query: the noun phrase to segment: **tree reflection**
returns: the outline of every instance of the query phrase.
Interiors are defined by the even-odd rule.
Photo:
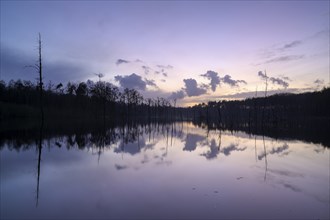
[[[80,126],[68,128],[61,126],[52,126],[51,128],[43,123],[35,130],[27,129],[22,132],[14,131],[2,133],[0,137],[1,149],[5,146],[10,150],[24,150],[36,147],[37,157],[36,206],[38,206],[40,197],[41,163],[43,146],[46,140],[50,148],[60,148],[65,147],[69,150],[76,149],[83,151],[91,151],[99,163],[102,155],[106,151],[111,150],[112,153],[132,156],[136,157],[140,154],[139,164],[147,164],[156,159],[155,165],[169,165],[173,162],[167,156],[172,147],[180,146],[179,150],[189,154],[194,152],[208,160],[214,160],[221,155],[225,158],[247,150],[247,146],[236,143],[231,139],[226,138],[229,136],[234,136],[238,137],[234,130],[223,130],[216,126],[212,125],[206,125],[202,123],[198,126],[191,129],[192,123],[141,123],[105,124],[88,127],[79,125]],[[264,150],[259,150],[259,156],[257,150],[257,134],[251,139],[251,135],[245,134],[251,141],[251,150],[254,142],[254,153],[257,161],[264,160],[264,165],[265,171],[263,177],[264,181],[270,178],[272,174],[282,174],[280,171],[269,168],[268,160],[270,155],[275,155],[282,156],[291,153],[290,148],[286,141],[277,146],[270,147],[268,143],[266,135],[259,136],[260,144],[260,148]],[[120,171],[127,170],[130,166],[121,162],[116,162],[113,166],[115,170]],[[159,154],[151,156],[144,153],[149,149],[156,150],[160,150]],[[157,143],[160,143],[161,147],[157,149]],[[201,154],[200,149],[206,149]],[[34,136],[34,142],[30,141]],[[176,139],[179,144],[175,144]]]
[[[41,138],[48,140],[50,147],[59,147],[66,146],[67,149],[76,148],[80,150],[91,149],[99,158],[105,148],[109,148],[112,146],[120,145],[116,152],[125,152],[127,147],[131,147],[136,144],[136,153],[146,146],[146,141],[151,142],[155,142],[156,135],[161,135],[165,141],[166,147],[175,145],[175,139],[180,139],[184,141],[184,146],[183,150],[192,152],[196,150],[198,143],[210,139],[210,152],[214,157],[216,151],[220,151],[226,155],[230,154],[230,148],[222,147],[222,132],[227,130],[226,126],[222,129],[213,125],[197,124],[193,123],[195,126],[206,129],[206,134],[201,134],[191,133],[184,127],[182,122],[174,123],[160,123],[137,123],[115,124],[106,124],[99,126],[99,124],[77,124],[73,123],[68,125],[64,123],[55,126],[51,125],[43,125],[42,130]],[[0,135],[1,150],[5,145],[10,150],[26,150],[35,146],[34,136],[40,138],[40,125],[35,129],[3,130]],[[261,135],[255,130],[254,138],[255,144],[255,154],[257,160],[261,160],[265,155],[266,146],[264,146],[264,154],[257,156],[257,135]],[[271,149],[270,154],[277,153],[289,154],[287,153],[288,146],[283,145],[281,149]],[[208,136],[211,131],[219,132],[217,140],[213,140]],[[266,128],[261,137],[269,136],[269,131]],[[322,140],[329,138],[320,133]],[[232,132],[236,132],[236,130],[228,130]],[[127,149],[130,151],[133,153],[133,149]],[[284,139],[291,140],[285,136]],[[322,146],[328,147],[326,144]]]
[[[265,165],[265,170],[264,181],[266,181],[266,178],[268,166],[267,155],[266,146],[264,136],[263,134],[263,141],[264,151]]]
[[[38,206],[39,198],[39,186],[40,180],[41,162],[42,147],[43,137],[43,121],[41,121],[41,123],[39,131],[39,137],[37,141],[38,160],[37,165],[37,181],[36,198],[36,206]]]

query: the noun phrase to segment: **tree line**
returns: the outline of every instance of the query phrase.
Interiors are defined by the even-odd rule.
[[[50,82],[45,86],[42,87],[43,93],[43,99],[39,99],[40,93],[40,86],[30,81],[20,80],[10,80],[7,84],[3,81],[0,81],[0,99],[1,105],[0,118],[17,118],[38,117],[39,113],[39,106],[42,105],[45,113],[45,117],[62,117],[77,118],[88,117],[92,119],[98,118],[102,118],[106,120],[111,119],[136,119],[141,118],[156,119],[162,119],[167,120],[174,119],[173,114],[174,111],[170,101],[164,98],[145,98],[136,90],[127,88],[122,91],[117,87],[108,82],[100,80],[96,82],[90,80],[78,83],[68,82],[65,86],[61,83],[55,85]]]
[[[45,112],[45,117],[64,117],[77,118],[82,117],[110,119],[143,119],[186,120],[203,121],[207,123],[229,124],[244,124],[248,126],[260,124],[272,124],[281,123],[295,119],[301,121],[309,118],[318,119],[330,119],[330,88],[325,88],[321,91],[296,94],[278,94],[266,97],[250,98],[243,100],[238,100],[228,101],[224,100],[218,101],[211,101],[184,108],[176,107],[174,102],[164,98],[144,98],[137,90],[126,88],[120,92],[119,88],[108,82],[100,80],[96,82],[88,79],[87,81],[78,83],[68,82],[65,86],[61,83],[55,85],[50,82],[44,88],[42,104]],[[0,81],[0,99],[1,105],[0,118],[37,117],[39,113],[37,109],[41,105],[39,97],[40,86],[30,81],[20,80],[12,80],[7,83]]]
[[[319,91],[296,94],[285,93],[281,94],[276,94],[271,96],[254,98],[250,98],[243,100],[238,100],[228,101],[224,100],[218,101],[212,101],[195,105],[189,108],[189,116],[194,120],[200,120],[206,122],[207,124],[214,123],[228,125],[235,125],[239,124],[247,126],[263,126],[274,126],[288,122],[296,121],[298,124],[308,120],[318,120],[329,121],[330,117],[330,88],[324,88],[323,90]]]

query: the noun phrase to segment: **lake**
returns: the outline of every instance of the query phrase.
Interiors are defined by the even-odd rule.
[[[57,132],[51,133],[37,129],[32,133],[26,130],[18,131],[14,134],[3,133],[0,140],[1,160],[1,219],[67,219],[71,218],[88,219],[138,219],[256,219],[260,218],[289,219],[329,219],[329,146],[290,138],[272,138],[268,136],[248,134],[241,131],[217,130],[209,130],[202,126],[197,126],[189,122],[177,123],[121,126],[89,131],[76,129],[70,132]]]

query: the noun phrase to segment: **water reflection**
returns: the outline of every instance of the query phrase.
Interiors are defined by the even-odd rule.
[[[310,217],[323,218],[329,217],[329,193],[328,189],[329,167],[329,149],[323,145],[306,143],[298,140],[289,140],[273,139],[264,135],[253,135],[242,132],[215,129],[179,122],[173,123],[110,125],[87,129],[78,128],[73,131],[61,130],[52,131],[44,125],[33,130],[5,132],[1,134],[1,196],[7,203],[1,202],[2,218],[21,218],[25,216],[32,218],[137,218],[200,218],[263,218],[267,217],[286,218]],[[32,185],[36,192],[34,209],[28,205],[33,197],[27,193]],[[71,212],[54,212],[67,206],[73,207]],[[16,204],[22,212],[14,212],[14,204]],[[36,175],[31,174],[29,167],[33,170],[37,169]],[[130,212],[125,212],[122,207],[130,207]],[[88,199],[89,205],[82,202]],[[34,177],[34,184],[29,182]],[[137,206],[142,202],[145,206]],[[238,214],[236,209],[241,210]]]
[[[39,138],[37,144],[38,157],[37,170],[37,181],[36,198],[36,206],[38,206],[39,198],[39,189],[40,177],[41,161],[42,148],[43,132],[43,121],[42,121],[40,126],[39,133]]]

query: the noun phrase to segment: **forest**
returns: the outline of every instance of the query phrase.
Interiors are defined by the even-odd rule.
[[[42,105],[46,118],[65,118],[90,119],[94,120],[99,118],[107,120],[125,119],[135,119],[148,117],[150,119],[161,118],[166,119],[170,119],[170,110],[174,111],[169,100],[163,98],[151,99],[145,99],[137,90],[131,89],[126,89],[120,93],[119,89],[110,83],[103,81],[99,81],[95,82],[90,80],[76,84],[69,82],[65,87],[61,83],[55,86],[49,83],[47,87],[43,92],[42,104],[40,101],[40,86],[29,81],[11,80],[7,85],[4,81],[0,81],[0,98],[1,106],[0,119],[11,118],[38,118],[40,114],[40,106]]]
[[[296,121],[300,123],[304,121],[313,120],[329,121],[330,117],[330,88],[325,88],[320,91],[297,94],[278,94],[270,96],[229,101],[224,100],[212,101],[184,108],[182,107],[176,107],[176,100],[172,101],[167,99],[158,97],[154,99],[149,98],[145,98],[135,89],[125,89],[122,91],[117,87],[108,82],[100,80],[96,82],[89,80],[85,82],[76,83],[68,82],[65,86],[61,83],[57,85],[50,83],[43,90],[43,98],[41,104],[40,95],[40,86],[30,81],[12,80],[7,83],[0,81],[0,120],[19,118],[33,118],[37,119],[40,115],[40,106],[42,106],[45,115],[45,119],[65,119],[96,120],[98,119],[110,121],[143,120],[155,120],[176,121],[178,120],[201,121],[207,124],[222,124],[228,126],[243,125],[247,126],[264,125],[275,126],[279,124]]]

